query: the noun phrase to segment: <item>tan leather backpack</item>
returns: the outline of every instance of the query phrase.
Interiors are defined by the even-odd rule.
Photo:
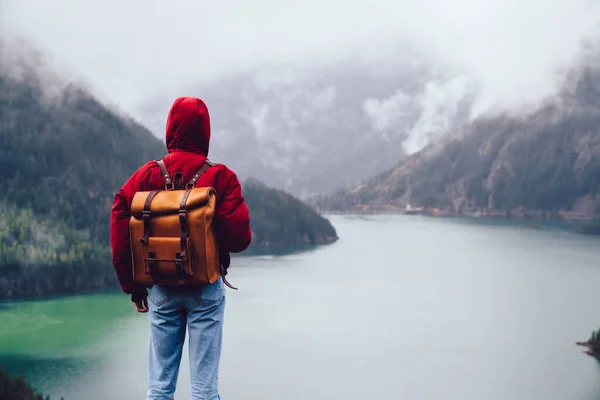
[[[216,205],[216,193],[213,187],[195,187],[196,182],[207,169],[215,165],[207,160],[183,188],[176,188],[162,160],[157,160],[165,182],[165,190],[140,191],[134,195],[131,206],[131,216],[129,225],[132,254],[133,276],[135,282],[148,286],[156,285],[167,286],[201,286],[214,283],[223,272],[220,265],[218,244],[214,233],[212,224]]]

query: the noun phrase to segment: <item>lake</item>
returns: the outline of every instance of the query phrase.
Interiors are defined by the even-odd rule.
[[[600,398],[600,365],[573,343],[588,338],[592,330],[600,327],[600,239],[556,230],[536,230],[498,223],[413,216],[330,216],[341,238],[337,243],[306,252],[280,256],[235,257],[228,278],[240,291],[229,290],[220,378],[221,395],[224,400],[408,399],[413,400],[596,400]],[[13,372],[22,371],[30,382],[57,400],[145,399],[148,334],[147,314],[136,314],[126,295],[116,291],[95,294],[0,305],[0,366]],[[175,399],[189,399],[189,377],[186,345]]]

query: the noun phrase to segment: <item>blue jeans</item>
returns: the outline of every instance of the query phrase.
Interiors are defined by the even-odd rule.
[[[220,277],[215,283],[203,288],[170,288],[157,286],[153,287],[148,298],[150,329],[149,362],[148,372],[149,376],[149,386],[147,400],[173,400],[177,381],[187,326],[189,339],[189,356],[191,387],[191,399],[196,400],[220,400],[218,389],[218,372],[222,343],[222,332],[225,302],[225,291],[223,282]]]

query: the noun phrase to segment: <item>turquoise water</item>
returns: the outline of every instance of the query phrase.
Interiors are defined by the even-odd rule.
[[[556,230],[534,230],[512,225],[406,216],[331,216],[341,240],[333,245],[291,255],[236,257],[228,278],[240,291],[228,291],[224,349],[220,379],[223,399],[278,399],[295,400],[340,399],[575,400],[600,399],[600,366],[574,345],[600,326],[600,239]],[[135,313],[126,295],[115,292],[4,304],[0,306],[0,367],[23,372],[32,384],[58,399],[145,399],[148,329],[147,316]],[[188,363],[184,356],[176,400],[189,398]]]

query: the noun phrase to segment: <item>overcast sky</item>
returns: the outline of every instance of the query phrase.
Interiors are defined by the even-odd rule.
[[[433,57],[440,64],[454,64],[464,68],[483,85],[486,106],[492,103],[511,104],[545,95],[555,86],[554,70],[572,60],[579,49],[581,38],[596,29],[600,20],[600,0],[373,0],[363,1],[333,0],[305,0],[293,3],[286,0],[221,1],[181,0],[78,1],[70,0],[2,0],[0,24],[6,34],[25,36],[52,53],[56,61],[67,65],[82,74],[105,95],[132,114],[142,100],[190,83],[222,78],[239,70],[255,68],[265,62],[327,63],[348,56],[360,56],[382,63],[397,43],[408,43]]]

